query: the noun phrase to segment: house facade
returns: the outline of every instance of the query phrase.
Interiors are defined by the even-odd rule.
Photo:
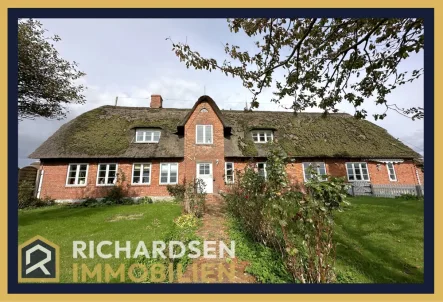
[[[201,96],[191,109],[163,108],[162,96],[152,95],[149,107],[135,107],[103,106],[85,113],[64,125],[29,156],[40,160],[40,182],[38,186],[38,197],[47,197],[62,201],[75,201],[90,197],[97,198],[104,197],[114,185],[120,184],[127,188],[130,197],[168,198],[167,185],[179,184],[199,178],[205,182],[208,195],[227,190],[235,178],[235,170],[242,170],[248,165],[254,165],[262,175],[266,178],[266,156],[270,141],[280,145],[290,159],[290,163],[286,166],[288,176],[292,183],[303,184],[310,176],[307,168],[311,165],[321,174],[346,177],[349,182],[366,181],[375,184],[396,184],[419,185],[424,184],[424,175],[415,162],[421,156],[388,134],[386,130],[367,121],[358,120],[347,114],[330,114],[326,117],[318,113],[305,113],[221,110],[209,96]]]

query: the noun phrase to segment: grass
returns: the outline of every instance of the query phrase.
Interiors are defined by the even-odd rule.
[[[337,245],[337,261],[336,265],[339,282],[382,283],[422,283],[424,279],[423,265],[424,261],[423,256],[423,201],[385,198],[360,197],[350,199],[351,204],[345,211],[336,215],[336,225],[335,241]]]
[[[36,235],[40,235],[60,246],[60,282],[73,282],[72,263],[86,263],[91,270],[97,263],[109,263],[115,270],[125,259],[117,259],[113,257],[109,259],[103,259],[96,257],[92,259],[72,259],[73,241],[77,240],[87,242],[94,241],[96,245],[100,241],[120,241],[123,246],[126,241],[131,241],[131,255],[135,251],[136,245],[139,241],[144,241],[149,250],[153,240],[163,240],[166,234],[172,230],[174,218],[180,215],[181,209],[178,204],[168,203],[155,203],[157,204],[116,206],[109,206],[93,208],[72,208],[57,206],[29,210],[19,211],[19,243],[22,243]],[[114,253],[115,246],[106,246],[102,249],[103,253]]]
[[[336,226],[334,239],[337,245],[336,252],[336,262],[337,282],[344,283],[422,283],[424,279],[423,270],[423,201],[385,198],[363,197],[350,198],[351,205],[346,207],[344,212],[337,213],[335,218]],[[283,269],[283,261],[276,252],[265,246],[250,239],[235,222],[229,222],[231,239],[236,240],[236,256],[250,263],[246,271],[255,276],[259,282],[287,282],[289,277],[282,275]]]

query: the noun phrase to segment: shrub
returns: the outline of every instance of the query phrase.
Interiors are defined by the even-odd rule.
[[[41,199],[34,197],[34,186],[31,182],[27,181],[23,181],[19,183],[18,192],[18,208],[21,209],[31,208],[35,208],[54,205],[55,201],[48,197]]]
[[[167,190],[169,194],[177,200],[179,201],[183,201],[184,199],[186,188],[186,182],[185,184],[169,185],[167,185]]]
[[[411,200],[420,200],[424,198],[422,197],[420,197],[416,195],[412,194],[408,194],[410,193],[406,194],[402,194],[399,196],[394,197],[398,199]]]
[[[124,203],[124,199],[126,195],[122,187],[118,185],[111,188],[105,198],[107,201],[111,201],[115,204],[122,204]]]
[[[204,181],[200,179],[196,179],[194,183],[190,183],[186,185],[186,188],[183,201],[182,200],[183,207],[183,211],[186,213],[195,215],[197,217],[203,217],[206,196],[205,189],[205,185]]]
[[[138,203],[143,204],[152,204],[153,202],[152,198],[151,198],[147,196],[143,197],[138,200]]]
[[[335,281],[334,267],[335,261],[335,246],[332,241],[333,233],[333,210],[339,210],[342,203],[346,202],[346,193],[348,186],[342,178],[329,177],[326,181],[312,170],[313,177],[306,183],[306,193],[300,192],[299,188],[289,185],[285,170],[287,160],[282,150],[271,145],[267,162],[267,181],[248,165],[243,174],[237,173],[236,182],[225,196],[228,206],[228,210],[241,224],[243,229],[255,240],[271,247],[280,254],[285,263],[285,268],[292,276],[293,280],[303,283],[326,283]]]

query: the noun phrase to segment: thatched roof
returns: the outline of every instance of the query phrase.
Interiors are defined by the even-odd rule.
[[[387,133],[385,129],[367,121],[358,120],[347,114],[331,114],[325,117],[318,113],[300,113],[296,115],[290,112],[217,110],[222,117],[222,122],[229,131],[225,133],[225,157],[266,157],[266,145],[252,143],[251,130],[261,128],[274,129],[275,142],[279,143],[289,156],[296,157],[397,158],[417,158],[421,156]],[[183,124],[191,110],[186,109],[103,106],[85,113],[64,125],[30,155],[30,158],[155,158],[184,157]],[[161,138],[159,144],[145,144],[135,143],[135,129],[139,127],[156,127],[161,129]]]

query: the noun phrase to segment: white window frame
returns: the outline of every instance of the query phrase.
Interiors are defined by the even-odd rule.
[[[99,163],[97,166],[97,173],[96,182],[96,186],[115,186],[117,182],[118,178],[118,163]],[[109,184],[107,183],[109,175],[109,166],[114,164],[116,165],[116,169],[115,170],[116,174],[114,183],[113,184]],[[99,178],[100,166],[102,165],[106,165],[105,184],[99,184],[98,180]]]
[[[225,162],[225,182],[226,184],[230,184],[235,183],[235,175],[234,162]],[[227,176],[227,166],[228,164],[232,164],[232,181],[228,181]]]
[[[396,176],[395,166],[393,162],[387,162],[386,165],[387,170],[388,174],[388,177],[391,182],[395,182],[398,181],[397,174]],[[394,170],[394,175],[395,179],[391,179],[391,174],[389,168],[389,164],[393,165],[392,166],[393,172]]]
[[[83,187],[87,185],[88,180],[89,164],[87,163],[69,163],[68,166],[67,172],[66,181],[65,185],[71,187]],[[87,166],[86,170],[85,183],[83,184],[78,184],[78,180],[80,171],[80,167],[81,165],[85,165]],[[71,165],[76,165],[77,167],[76,169],[75,184],[68,184],[70,169],[71,169]]]
[[[267,166],[266,162],[257,162],[256,165],[257,169],[257,173],[259,173],[259,169],[258,165],[261,164],[263,164],[264,170],[264,177],[266,181],[267,177]]]
[[[309,180],[306,177],[305,168],[304,164],[311,164],[309,165],[316,164],[322,164],[324,165],[324,169],[326,174],[324,175],[325,177],[326,178],[321,180],[324,181],[326,181],[327,172],[327,168],[325,162],[302,162],[302,166],[304,182],[306,182]],[[321,175],[319,171],[321,169],[318,167],[316,167],[312,166],[317,170],[317,174],[320,175]]]
[[[152,169],[152,165],[153,164],[144,162],[142,163],[133,163],[132,170],[131,181],[131,185],[150,185],[151,183]],[[145,166],[149,166],[149,182],[147,183],[142,183],[144,182],[139,183],[135,183],[133,182],[135,169],[135,165],[140,165],[140,180],[143,181],[143,170]]]
[[[173,163],[160,163],[159,170],[159,184],[162,185],[178,184],[179,178],[179,164],[175,162]],[[176,182],[170,182],[170,170],[171,172],[170,166],[174,164],[177,165],[177,178]],[[166,182],[162,182],[161,178],[162,166],[163,165],[168,165],[168,181]]]
[[[196,130],[195,134],[196,140],[196,144],[205,145],[209,145],[213,144],[213,133],[214,135],[213,129],[213,125],[205,125],[200,124],[196,125]],[[211,127],[211,143],[207,143],[206,136],[206,127],[209,126]],[[203,127],[203,142],[198,142],[198,127]]]
[[[266,143],[270,141],[272,142],[274,140],[273,131],[274,130],[253,130],[251,133],[252,139],[254,142],[255,143]],[[264,141],[261,141],[260,138],[260,133],[263,133],[264,135]],[[258,139],[256,142],[254,139],[254,134],[256,134]],[[270,133],[270,139],[269,141],[268,136]]]
[[[346,172],[348,181],[350,182],[359,181],[366,181],[370,182],[370,176],[369,167],[367,162],[346,162],[345,165]],[[349,179],[349,175],[347,166],[348,164],[352,164],[353,174],[355,179],[356,172],[355,174],[355,164],[358,164],[360,169],[362,169],[361,166],[361,164],[366,164],[368,179],[356,180],[358,179],[351,180]],[[361,174],[363,178],[363,173],[361,173]]]
[[[138,128],[137,130],[136,128],[135,141],[137,143],[159,143],[159,142],[161,138],[161,131],[160,129],[150,128]],[[159,140],[157,141],[154,140],[154,132],[158,132],[159,134]],[[151,135],[150,140],[147,140],[146,133],[147,131],[151,131],[152,132]],[[139,132],[143,132],[143,140],[138,140],[138,134]]]

